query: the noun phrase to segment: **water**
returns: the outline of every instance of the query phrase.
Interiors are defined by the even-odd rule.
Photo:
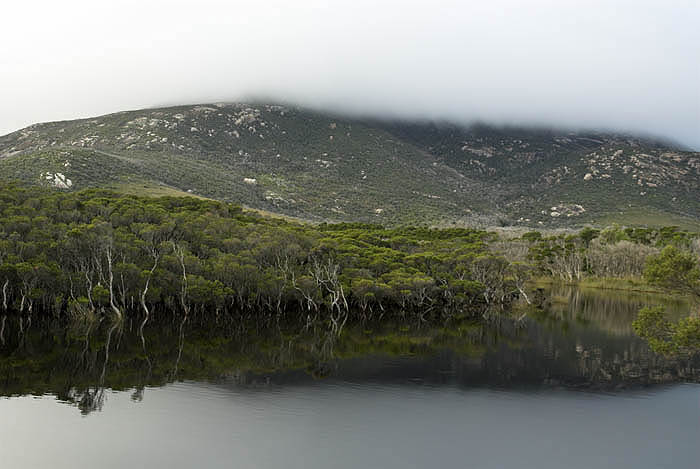
[[[549,312],[514,325],[508,322],[488,327],[467,323],[438,327],[395,325],[349,328],[339,341],[319,331],[302,333],[293,329],[252,332],[233,324],[147,324],[142,344],[137,322],[114,330],[107,324],[89,331],[78,325],[34,324],[22,335],[9,321],[0,350],[0,407],[0,468],[166,467],[319,468],[430,468],[434,467],[517,468],[697,468],[700,455],[700,366],[697,360],[667,360],[652,354],[628,327],[638,305],[664,303],[679,313],[689,306],[656,297],[563,290],[551,293],[556,300]]]

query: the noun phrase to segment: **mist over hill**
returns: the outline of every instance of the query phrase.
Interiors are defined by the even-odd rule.
[[[0,178],[51,186],[59,190],[77,190],[89,187],[107,187],[129,192],[156,194],[189,194],[239,203],[249,207],[312,221],[357,221],[387,224],[476,225],[501,225],[557,227],[598,223],[667,224],[696,225],[700,217],[700,153],[686,151],[670,143],[627,135],[591,131],[583,132],[538,128],[495,127],[484,124],[466,126],[447,122],[385,120],[344,116],[289,106],[254,103],[221,103],[128,111],[87,119],[37,124],[0,138]]]

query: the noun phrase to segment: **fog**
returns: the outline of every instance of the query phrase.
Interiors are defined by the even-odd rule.
[[[258,97],[336,111],[393,117],[442,119],[619,130],[645,133],[671,139],[700,150],[700,1],[597,0],[579,1],[554,0],[426,1],[212,1],[33,1],[4,3],[0,39],[0,135],[36,122],[91,116],[128,109],[174,104],[238,100]]]

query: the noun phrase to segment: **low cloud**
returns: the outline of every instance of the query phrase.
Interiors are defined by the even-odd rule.
[[[329,110],[393,117],[450,119],[465,122],[476,120],[500,123],[612,129],[658,135],[700,150],[700,7],[695,1],[536,1],[496,0],[489,2],[441,1],[425,2],[371,1],[147,2],[129,0],[120,2],[13,2],[5,16],[8,20],[0,32],[0,103],[0,134],[40,121],[66,119],[163,104],[233,100],[256,96]]]

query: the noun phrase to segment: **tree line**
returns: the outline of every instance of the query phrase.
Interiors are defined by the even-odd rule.
[[[340,332],[348,321],[380,320],[387,317],[413,318],[424,321],[487,316],[509,310],[516,300],[538,303],[526,287],[533,274],[573,282],[589,277],[644,277],[649,283],[700,297],[699,235],[673,227],[584,229],[578,232],[550,235],[535,231],[508,238],[493,232],[467,228],[385,227],[367,223],[304,224],[263,216],[228,203],[190,197],[141,197],[97,189],[69,193],[4,183],[0,187],[0,312],[30,319],[37,315],[79,318],[106,316],[115,318],[178,315],[239,315],[255,320],[292,319],[308,325],[325,322],[331,331]],[[656,337],[673,350],[687,350],[699,343],[696,318],[677,324],[667,321],[660,310],[653,314],[641,312],[638,333],[648,338]]]
[[[496,234],[472,229],[387,228],[369,224],[336,224],[308,225],[262,216],[231,204],[191,197],[141,197],[94,189],[77,192],[63,192],[7,184],[0,186],[0,307],[5,313],[31,317],[38,314],[79,317],[109,315],[119,319],[129,315],[174,314],[241,314],[269,319],[292,315],[306,322],[325,321],[338,332],[349,319],[379,319],[387,315],[413,316],[423,320],[456,315],[475,316],[506,309],[522,294],[531,269],[521,262],[512,262],[488,248]]]
[[[681,230],[677,227],[647,228],[610,226],[602,230],[585,228],[577,232],[547,236],[538,231],[526,233],[518,240],[513,240],[509,244],[523,243],[525,256],[540,275],[556,278],[569,282],[575,282],[587,277],[608,278],[643,277],[649,259],[658,254],[667,246],[673,246],[684,252],[699,254],[698,233]],[[514,247],[509,245],[508,249],[512,252]]]
[[[654,351],[666,355],[677,355],[686,356],[700,353],[700,311],[696,311],[676,322],[669,319],[662,306],[642,308],[633,324],[636,333],[647,340]],[[660,253],[650,258],[645,269],[644,276],[649,282],[666,288],[684,293],[694,298],[696,302],[700,302],[700,266],[697,253],[680,249],[676,246],[668,245]]]

